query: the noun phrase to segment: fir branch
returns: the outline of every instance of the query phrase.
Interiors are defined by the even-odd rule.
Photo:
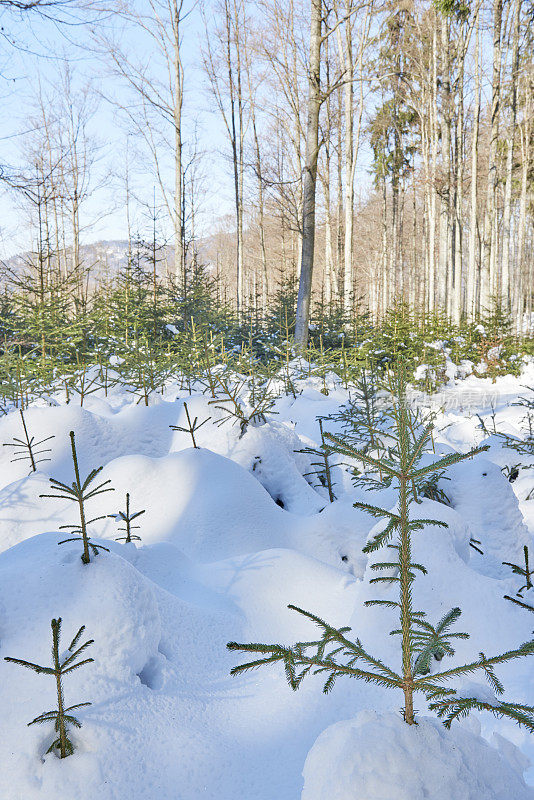
[[[439,471],[459,462],[463,461],[489,449],[489,445],[484,445],[470,450],[467,454],[457,453],[448,455],[441,458],[431,464],[413,471],[410,474],[411,477],[416,479],[428,474]]]

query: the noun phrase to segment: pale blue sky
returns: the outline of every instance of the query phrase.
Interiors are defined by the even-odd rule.
[[[105,59],[97,51],[84,48],[90,43],[90,33],[85,26],[73,25],[58,26],[46,20],[5,13],[0,21],[19,47],[14,47],[5,39],[0,42],[2,120],[0,124],[0,162],[15,166],[23,162],[22,149],[32,134],[31,118],[39,79],[45,92],[52,92],[67,57],[73,67],[75,83],[80,87],[89,80],[103,95],[89,127],[98,142],[98,159],[93,171],[95,184],[106,182],[87,202],[83,219],[93,227],[85,236],[86,241],[126,237],[126,219],[123,205],[124,185],[122,178],[126,163],[127,124],[104,97],[114,94],[125,97],[124,85],[109,76]],[[227,149],[222,121],[214,111],[202,65],[201,49],[204,27],[198,6],[185,21],[182,52],[185,71],[184,140],[192,140],[194,128],[199,132],[199,148],[204,151],[204,171],[209,178],[209,194],[202,206],[203,213],[197,224],[207,227],[217,217],[233,210],[229,166],[219,153]],[[25,215],[14,196],[3,191],[0,195],[0,258],[30,248],[31,233]],[[151,203],[154,180],[135,157],[133,140],[130,136],[130,175],[135,192]],[[128,46],[140,57],[143,52],[143,41],[128,29],[125,33]],[[134,225],[140,227],[145,224],[146,214],[141,211],[134,218]],[[119,30],[112,18],[100,22],[107,30]],[[163,166],[172,184],[172,160]]]
[[[86,49],[91,40],[90,26],[71,24],[60,26],[36,16],[18,14],[4,11],[0,15],[0,22],[6,33],[0,40],[0,97],[3,112],[0,123],[0,162],[16,166],[21,163],[23,146],[31,136],[31,118],[38,80],[47,92],[58,82],[60,72],[66,58],[73,66],[75,83],[80,87],[89,79],[104,97],[112,95],[127,97],[122,83],[109,76],[105,58],[94,49]],[[228,144],[223,123],[210,92],[202,63],[202,48],[205,37],[203,21],[198,3],[183,26],[183,55],[185,74],[184,140],[191,143],[196,128],[199,134],[205,193],[197,226],[198,233],[212,232],[216,221],[233,211],[233,186]],[[113,106],[102,98],[90,126],[98,144],[98,159],[94,169],[94,184],[103,184],[87,202],[82,219],[88,228],[83,237],[86,242],[126,237],[126,217],[124,207],[124,173],[126,162],[127,125]],[[0,189],[0,259],[32,247],[32,233],[28,226],[28,218],[17,203],[16,198]],[[135,155],[135,138],[131,137],[128,149],[132,184],[136,194],[149,204],[152,200],[154,181],[146,167]],[[149,51],[140,36],[127,29],[120,34],[122,42],[137,56],[148,60]],[[371,182],[369,171],[370,156],[363,150],[356,180],[357,193],[366,192]],[[133,227],[142,233],[148,229],[147,213],[134,209]],[[98,30],[119,31],[117,19],[111,16],[98,22]],[[173,177],[172,151],[162,167],[172,185]],[[208,19],[213,18],[209,6],[217,0],[205,0]],[[373,112],[372,99],[366,109],[367,116]],[[194,5],[194,0],[186,0],[186,10]],[[489,70],[486,70],[485,86],[487,91]],[[133,0],[139,5],[147,0]],[[10,44],[12,38],[17,46]]]

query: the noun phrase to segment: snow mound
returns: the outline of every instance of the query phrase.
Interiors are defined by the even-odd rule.
[[[284,508],[292,513],[308,515],[318,511],[325,505],[325,501],[306,481],[303,474],[312,470],[311,462],[318,459],[299,453],[307,445],[292,431],[281,423],[270,422],[260,427],[249,427],[243,437],[237,443],[231,454],[232,459],[249,469],[274,500]]]
[[[292,604],[315,613],[322,613],[334,624],[342,625],[351,613],[356,601],[357,582],[353,577],[293,550],[273,549],[209,565],[203,571],[205,583],[234,602],[246,617],[248,625],[248,635],[268,641],[307,638],[314,635],[316,628],[308,620],[286,607]]]
[[[0,606],[4,609],[0,637],[2,654],[48,663],[51,644],[50,622],[52,618],[62,617],[64,621],[64,648],[81,625],[85,625],[88,637],[95,640],[89,655],[96,660],[91,671],[118,680],[127,680],[141,672],[148,661],[156,656],[161,635],[161,627],[156,599],[151,583],[127,561],[116,554],[102,552],[86,566],[81,561],[82,543],[74,542],[57,546],[65,535],[48,533],[31,538],[0,555]],[[2,674],[15,667],[0,663]]]
[[[134,455],[122,457],[108,464],[102,472],[102,480],[110,479],[116,491],[103,496],[101,506],[109,513],[121,506],[126,491],[132,492],[132,502],[147,511],[139,521],[143,543],[151,544],[157,541],[172,541],[188,557],[202,561],[216,560],[284,544],[289,515],[276,505],[266,491],[247,471],[231,460],[204,449],[189,448],[158,459]],[[115,536],[113,523],[104,528],[105,535]]]
[[[153,585],[125,560],[112,553],[101,553],[89,566],[81,563],[79,543],[57,545],[62,536],[49,533],[29,539],[0,555],[0,700],[4,735],[0,739],[0,788],[1,800],[42,800],[52,798],[116,797],[103,789],[110,774],[117,773],[112,761],[122,758],[117,751],[128,745],[127,718],[120,719],[117,715],[120,704],[130,705],[130,714],[136,713],[143,695],[151,691],[156,674],[165,670],[165,659],[158,649],[161,636],[160,614]],[[51,666],[51,619],[62,617],[60,652],[66,654],[69,643],[82,625],[86,626],[80,642],[95,639],[83,656],[95,659],[65,676],[64,689],[67,705],[90,701],[90,706],[74,712],[83,725],[81,732],[70,729],[77,752],[63,763],[54,753],[45,755],[54,736],[52,724],[26,726],[30,721],[45,710],[57,708],[55,682],[51,676],[39,674],[4,660],[5,656],[23,659],[45,666]]]
[[[295,519],[294,546],[299,550],[338,568],[346,571],[358,578],[363,577],[367,563],[367,556],[361,551],[367,539],[372,519],[369,514],[353,506],[352,500],[345,497],[332,503],[327,502],[321,513]]]
[[[501,565],[503,561],[521,563],[523,547],[531,543],[527,527],[524,523],[517,498],[512,487],[497,465],[480,455],[474,459],[454,465],[446,475],[451,479],[446,482],[445,490],[455,510],[468,526],[473,538],[479,541],[485,557],[477,560],[477,570],[489,576],[500,578],[509,575],[508,568]]]
[[[506,758],[507,749],[500,747],[500,753],[480,737],[457,725],[449,732],[439,721],[429,718],[421,718],[416,726],[407,726],[399,716],[362,711],[355,719],[339,722],[326,729],[318,738],[307,757],[303,772],[305,781],[301,800],[429,800],[534,800],[534,790],[525,784],[516,760]]]
[[[324,501],[313,489],[302,475],[310,470],[310,457],[298,452],[311,442],[304,442],[284,424],[270,419],[264,424],[258,426],[248,425],[244,432],[235,420],[227,420],[227,414],[221,406],[203,396],[194,396],[186,400],[191,422],[197,417],[200,424],[209,418],[209,422],[201,426],[195,435],[196,444],[222,456],[227,456],[253,474],[273,499],[282,507],[291,512],[306,515],[312,514],[324,506]],[[174,431],[170,451],[177,452],[191,447],[191,435],[182,431]],[[182,402],[176,425],[181,428],[188,428],[186,413]]]

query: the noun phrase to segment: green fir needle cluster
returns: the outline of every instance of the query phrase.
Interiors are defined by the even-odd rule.
[[[315,468],[308,473],[304,473],[304,477],[316,476],[321,486],[327,489],[330,503],[334,502],[336,499],[333,489],[334,482],[333,482],[330,456],[334,451],[330,445],[325,441],[325,435],[323,429],[323,418],[318,418],[321,440],[321,445],[317,447],[308,447],[295,451],[318,458],[318,461],[312,461],[310,465]]]
[[[505,599],[524,609],[534,613],[534,606],[524,600],[524,593],[534,590],[534,586],[533,582],[534,576],[534,570],[530,567],[529,558],[529,551],[527,546],[524,546],[523,550],[524,562],[524,566],[515,564],[508,562],[503,562],[504,565],[509,566],[514,574],[522,577],[525,582],[516,592],[516,597],[512,597],[508,595],[503,596]]]

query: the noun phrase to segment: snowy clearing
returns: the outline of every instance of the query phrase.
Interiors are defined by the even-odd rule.
[[[408,728],[398,712],[402,697],[366,683],[339,680],[330,695],[322,694],[322,676],[311,677],[292,693],[279,666],[231,678],[228,672],[240,659],[226,649],[227,641],[291,643],[315,637],[313,624],[286,608],[291,602],[339,626],[349,625],[366,646],[390,663],[398,660],[398,642],[387,634],[396,624],[393,611],[363,605],[370,597],[391,597],[391,589],[371,586],[373,555],[363,555],[362,548],[381,523],[351,505],[369,493],[353,486],[346,466],[333,466],[335,501],[307,475],[313,457],[298,451],[321,442],[317,419],[335,412],[349,397],[340,382],[330,382],[327,397],[318,378],[294,380],[300,394],[280,397],[265,423],[242,430],[203,396],[168,386],[164,398],[149,407],[135,405],[122,390],[88,396],[83,409],[57,397],[31,404],[24,414],[29,433],[39,439],[51,436],[49,459],[29,474],[27,461],[12,462],[12,448],[0,447],[0,797],[4,800],[94,800],[299,800],[442,800],[526,800],[534,797],[534,737],[509,721],[474,713],[447,731],[418,697],[419,728]],[[534,381],[534,363],[529,362],[520,378],[468,379],[448,384],[446,410],[437,414],[435,453],[462,452],[487,440],[489,451],[452,468],[443,484],[451,506],[425,498],[417,514],[446,522],[449,528],[429,526],[415,539],[415,558],[429,569],[416,583],[416,602],[434,621],[453,605],[462,608],[461,627],[471,638],[457,641],[451,665],[515,647],[532,637],[532,615],[504,599],[519,589],[518,579],[502,562],[521,563],[523,548],[534,544],[534,465],[481,428],[477,414],[511,436],[521,436],[520,409],[512,404]],[[53,724],[26,725],[55,702],[55,680],[3,660],[7,656],[49,665],[52,618],[62,617],[64,650],[81,625],[94,643],[86,653],[95,661],[64,677],[66,704],[92,703],[76,713],[83,727],[71,731],[76,752],[64,761],[46,752],[53,738]],[[115,489],[87,501],[90,517],[106,516],[90,525],[93,541],[108,548],[83,565],[78,541],[57,546],[69,533],[58,529],[77,520],[73,503],[39,496],[50,492],[49,477],[68,483],[74,479],[68,433],[74,430],[81,474],[103,465],[99,479]],[[528,704],[534,699],[534,669],[530,658],[505,664],[497,671],[513,701]],[[136,521],[141,542],[120,544],[116,516],[129,492],[133,510],[146,510]],[[0,419],[0,443],[21,435],[21,415],[14,409]],[[198,430],[194,449],[189,435],[168,426],[186,427],[184,399],[192,417],[213,418]],[[394,502],[391,488],[374,493],[371,501],[390,509]],[[475,676],[468,689],[486,697],[491,687]],[[512,483],[502,469],[519,464],[524,467]],[[486,403],[472,409],[473,396],[486,397]],[[481,543],[482,555],[470,546],[471,538]]]

